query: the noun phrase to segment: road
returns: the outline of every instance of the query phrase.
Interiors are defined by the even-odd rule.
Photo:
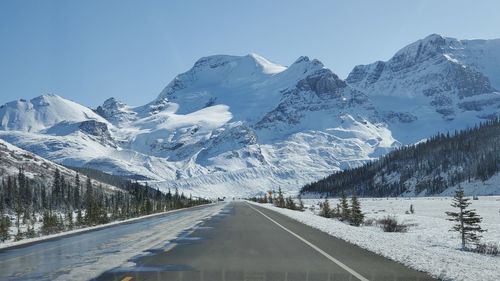
[[[195,228],[203,220],[213,214],[218,214],[224,205],[220,204],[190,208],[152,217],[138,220],[101,229],[13,248],[0,250],[0,280],[87,280],[115,267],[122,266],[124,261],[130,260],[145,253],[142,251],[161,248],[172,247],[171,241],[185,230]]]
[[[149,255],[137,258],[133,267],[112,269],[99,276],[96,280],[115,280],[120,281],[143,280],[177,280],[194,281],[223,280],[227,281],[246,280],[365,280],[434,280],[427,275],[410,269],[402,265],[335,238],[270,210],[243,202],[235,202],[230,204],[218,215],[207,220],[175,241],[176,246],[154,251]]]

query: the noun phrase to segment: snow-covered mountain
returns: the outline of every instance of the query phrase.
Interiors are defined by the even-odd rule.
[[[188,193],[204,195],[251,194],[282,186],[286,190],[297,190],[302,184],[323,176],[334,170],[357,165],[385,153],[398,145],[385,125],[377,121],[377,113],[365,94],[352,88],[318,61],[302,57],[288,67],[275,64],[255,54],[244,56],[213,56],[199,59],[190,70],[177,76],[159,95],[155,100],[142,106],[129,106],[113,98],[108,99],[94,111],[54,95],[43,96],[32,100],[11,102],[2,107],[2,125],[1,138],[49,159],[68,165],[93,167],[100,170],[152,180],[155,185],[165,188],[178,187]]]
[[[430,136],[438,131],[461,128],[497,114],[496,76],[499,71],[492,61],[500,57],[497,41],[463,41],[432,35],[404,48],[389,61],[356,67],[345,82],[319,61],[300,56],[291,66],[281,66],[255,54],[244,56],[215,55],[198,60],[190,70],[175,77],[153,101],[140,106],[131,106],[111,97],[94,111],[55,95],[42,96],[29,101],[21,100],[5,104],[0,110],[1,129],[0,137],[25,149],[63,164],[95,168],[103,171],[150,180],[151,184],[165,189],[177,187],[186,193],[209,196],[254,194],[279,187],[295,192],[305,183],[324,177],[333,171],[355,166],[384,154],[403,143],[411,143]]]
[[[500,95],[496,89],[500,89],[500,39],[492,40],[459,40],[434,34],[417,41],[400,50],[387,62],[378,61],[372,64],[356,66],[345,81],[354,88],[367,94],[380,113],[382,118],[388,122],[395,138],[405,143],[412,143],[428,136],[437,131],[447,131],[472,125],[498,115],[500,103]]]
[[[61,175],[67,179],[74,179],[77,173],[72,170],[45,159],[28,151],[22,149],[0,139],[0,180],[6,180],[7,176],[16,176],[20,169],[22,169],[27,177],[34,180],[35,183],[44,186],[51,186],[53,182],[55,170],[58,169]],[[96,186],[100,187],[107,192],[112,192],[120,189],[114,186],[92,179],[92,183]],[[80,181],[85,182],[88,178],[84,175],[80,175]]]

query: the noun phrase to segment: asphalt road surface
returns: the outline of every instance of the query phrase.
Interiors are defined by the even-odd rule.
[[[0,250],[0,281],[7,280],[17,280],[22,281],[35,280],[39,281],[52,280],[88,280],[108,270],[122,265],[124,261],[146,254],[144,251],[159,248],[164,249],[172,246],[171,240],[176,238],[183,229],[193,229],[198,224],[212,214],[219,213],[224,204],[212,204],[171,212],[90,231],[6,249]]]
[[[331,280],[434,280],[426,274],[410,269],[402,265],[357,247],[270,210],[243,202],[235,202],[227,205],[220,214],[207,220],[175,241],[175,246],[162,250],[152,251],[150,255],[137,257],[135,267],[110,269],[95,280],[115,280],[120,281],[143,280],[172,280],[195,281],[222,280],[226,281],[245,280]]]

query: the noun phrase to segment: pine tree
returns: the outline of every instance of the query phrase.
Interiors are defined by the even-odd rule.
[[[49,211],[45,211],[43,214],[43,218],[42,231],[44,234],[50,234],[56,232],[57,222],[57,216],[52,214],[53,213]]]
[[[9,229],[10,225],[11,227],[11,222],[9,217],[7,216],[1,215],[0,218],[0,241],[4,242],[4,241],[9,239],[10,238]]]
[[[81,186],[79,174],[77,173],[75,177],[75,185],[73,193],[74,208],[79,209],[81,209],[81,205],[80,190],[80,186]]]
[[[77,216],[76,221],[78,226],[80,226],[84,224],[84,218],[83,218],[81,209],[78,209],[77,212]]]
[[[34,224],[35,224],[35,220],[30,220],[30,222],[27,227],[26,236],[28,238],[32,238],[36,237],[36,232]]]
[[[73,229],[74,225],[73,218],[73,213],[69,208],[66,214],[66,219],[67,225],[69,230]]]
[[[293,210],[297,210],[297,207],[291,196],[289,196],[286,200],[286,208],[289,209]]]
[[[285,202],[284,197],[282,192],[281,187],[279,187],[278,192],[278,196],[276,200],[275,205],[276,206],[280,208],[285,208],[286,206],[285,207]]]
[[[61,182],[60,172],[59,169],[56,169],[54,173],[54,177],[52,189],[52,201],[54,205],[54,207],[58,207],[60,202]]]
[[[330,218],[331,211],[328,199],[326,197],[323,203],[322,203],[319,215],[326,218]]]
[[[481,237],[479,233],[486,231],[481,228],[479,224],[483,219],[478,215],[474,209],[467,209],[471,203],[469,201],[470,199],[464,197],[464,190],[460,185],[456,190],[451,206],[455,208],[458,208],[458,212],[445,212],[451,218],[447,219],[456,223],[450,231],[456,231],[460,233],[462,246],[462,250],[465,250],[468,242],[477,243]]]
[[[355,226],[359,226],[363,223],[364,219],[364,216],[361,209],[360,203],[356,195],[355,191],[353,191],[351,201],[350,220],[351,224]]]
[[[85,220],[87,224],[92,225],[95,221],[95,215],[94,213],[95,209],[94,205],[95,205],[94,201],[93,188],[92,183],[90,177],[87,176],[86,188],[85,195],[85,207],[86,211],[85,216]]]
[[[342,191],[340,200],[341,214],[340,213],[341,219],[342,221],[346,221],[350,219],[350,212],[347,198],[344,192]]]

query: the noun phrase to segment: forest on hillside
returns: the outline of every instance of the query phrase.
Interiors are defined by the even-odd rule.
[[[449,187],[474,180],[485,181],[500,171],[500,119],[494,119],[477,125],[472,128],[445,134],[440,133],[424,142],[402,147],[376,160],[359,167],[333,173],[325,178],[302,187],[301,194],[319,194],[329,196],[339,196],[342,192],[349,193],[355,191],[358,195],[368,197],[379,197],[409,195],[432,195],[439,194]]]
[[[83,183],[78,172],[74,178],[67,178],[57,168],[53,175],[52,184],[48,185],[43,181],[38,181],[34,178],[29,178],[26,171],[20,168],[18,174],[4,176],[0,183],[0,242],[10,239],[12,233],[11,228],[15,227],[14,239],[18,240],[89,226],[176,209],[209,203],[210,201],[204,199],[187,197],[177,191],[164,193],[146,185],[86,168],[86,179]],[[101,183],[107,183],[116,186],[115,190],[103,188]],[[34,227],[41,224],[41,228]]]

